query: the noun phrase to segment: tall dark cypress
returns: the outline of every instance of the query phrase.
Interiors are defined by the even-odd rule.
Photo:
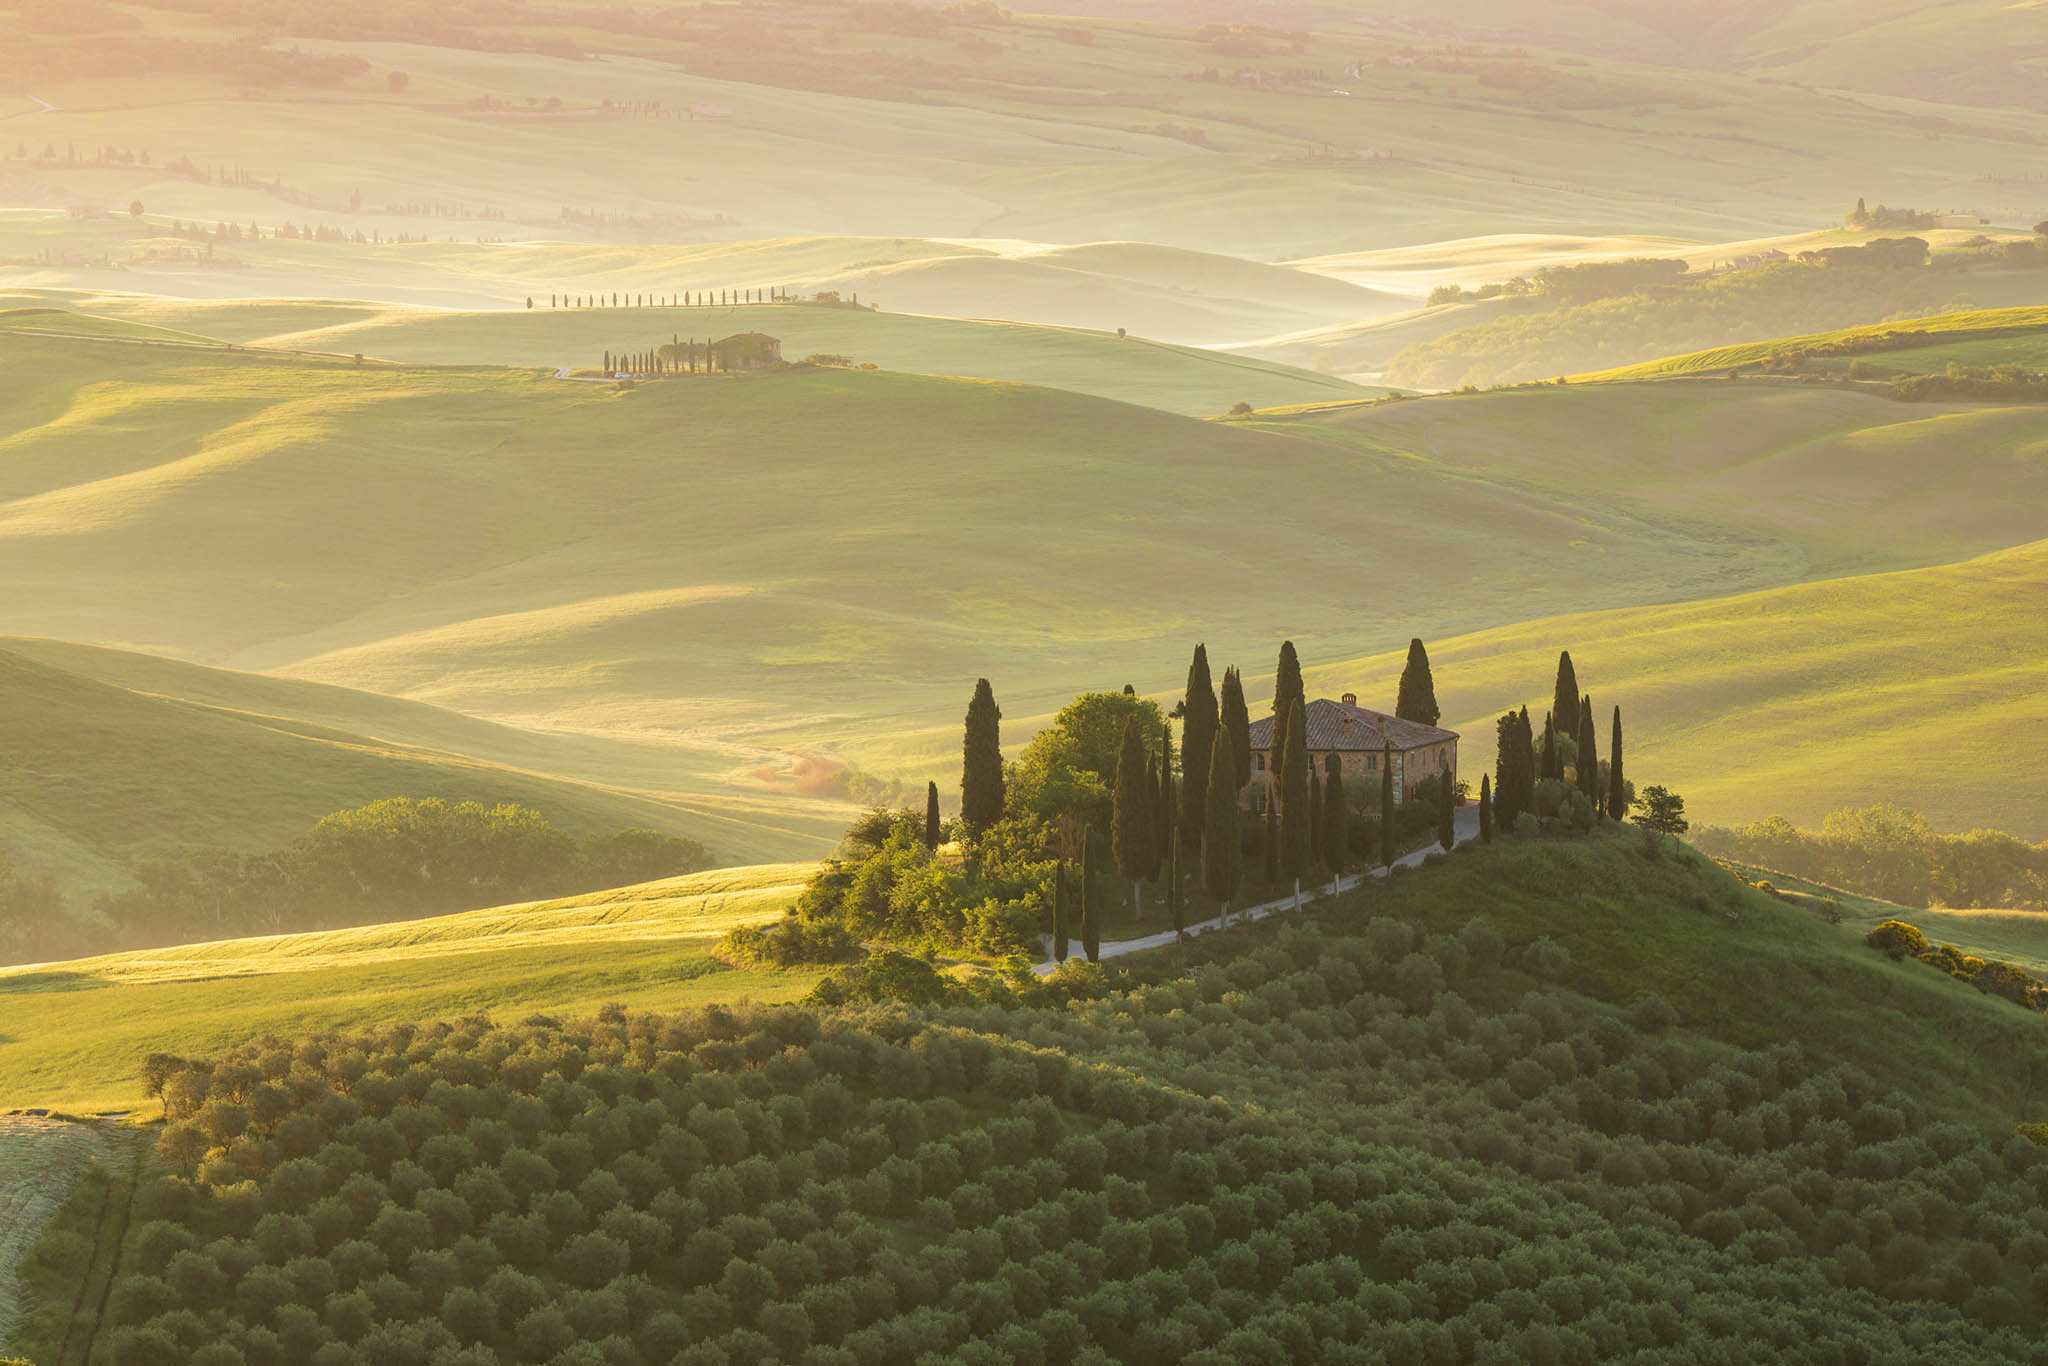
[[[1004,807],[1004,785],[999,726],[1001,714],[987,679],[978,680],[965,720],[961,819],[972,833],[984,832],[1002,818]]]
[[[1218,705],[1212,683],[1205,645],[1197,644],[1191,661],[1183,705],[1183,793],[1181,826],[1184,838],[1194,841],[1201,838],[1205,823],[1204,806],[1207,797],[1209,760],[1218,728]]]
[[[935,782],[928,782],[928,787],[925,820],[924,841],[928,849],[936,849],[941,841],[941,821],[938,790]]]
[[[1623,769],[1623,735],[1620,709],[1617,704],[1613,711],[1613,717],[1609,759],[1609,777],[1607,814],[1616,821],[1625,820],[1627,813]]]
[[[1236,666],[1227,667],[1221,690],[1220,709],[1220,723],[1231,736],[1238,785],[1241,790],[1250,780],[1252,771],[1248,712],[1241,679]]]
[[[1576,735],[1581,693],[1569,651],[1561,651],[1558,664],[1551,715],[1560,732],[1567,735]],[[1559,776],[1548,773],[1544,776]]]
[[[1519,786],[1517,763],[1526,761],[1527,749],[1517,714],[1511,711],[1499,718],[1496,724],[1497,736],[1496,782],[1494,788],[1494,817],[1501,826],[1511,831],[1522,807],[1518,803]]]
[[[1540,778],[1545,780],[1562,777],[1561,759],[1556,743],[1554,718],[1547,715],[1543,736],[1540,769]]]
[[[1349,839],[1347,803],[1342,783],[1341,761],[1333,754],[1327,758],[1322,803],[1322,814],[1324,823],[1323,860],[1335,879],[1342,879],[1349,862]]]
[[[1528,708],[1524,706],[1518,713],[1518,725],[1522,749],[1519,764],[1516,770],[1517,785],[1516,806],[1518,813],[1534,813],[1534,790],[1538,777],[1538,754]]]
[[[1269,887],[1278,884],[1280,863],[1279,806],[1279,774],[1273,771],[1266,786],[1267,801],[1265,805],[1263,838],[1260,846],[1264,882]]]
[[[1441,714],[1434,691],[1431,669],[1423,641],[1417,638],[1411,640],[1407,661],[1400,679],[1395,713],[1398,718],[1435,726]]]
[[[1167,844],[1165,870],[1166,888],[1165,893],[1168,916],[1177,936],[1185,936],[1186,915],[1181,866],[1180,841],[1170,839]]]
[[[1096,885],[1095,864],[1095,847],[1099,838],[1093,830],[1084,827],[1081,872],[1081,934],[1084,951],[1090,963],[1099,962],[1101,904]]]
[[[1305,696],[1298,655],[1291,640],[1282,644],[1277,663],[1272,711],[1275,722],[1272,733],[1268,760],[1271,771],[1277,776],[1280,772],[1289,724],[1288,709]]]
[[[1227,917],[1229,901],[1236,895],[1241,879],[1241,845],[1238,824],[1238,791],[1233,781],[1227,739],[1219,729],[1213,737],[1204,807],[1204,837],[1201,842],[1205,888]]]
[[[1156,814],[1152,808],[1154,791],[1140,723],[1135,715],[1127,721],[1115,775],[1112,817],[1112,852],[1119,874],[1132,885],[1134,918],[1142,918],[1142,883],[1150,876],[1153,865],[1153,842],[1156,832]]]
[[[1381,764],[1382,779],[1381,788],[1381,806],[1379,840],[1381,865],[1391,867],[1394,860],[1395,836],[1394,822],[1395,808],[1395,788],[1394,784],[1391,745],[1387,744],[1383,752]]]
[[[1304,865],[1310,867],[1327,867],[1324,838],[1326,833],[1326,826],[1323,809],[1323,784],[1312,771],[1306,781],[1308,814],[1308,840],[1309,856]]]
[[[1479,802],[1479,838],[1482,843],[1489,843],[1493,840],[1495,815],[1493,798],[1490,781],[1490,775],[1482,774]]]
[[[1053,950],[1056,963],[1064,963],[1069,955],[1069,939],[1071,923],[1071,911],[1068,892],[1067,862],[1063,858],[1056,861],[1054,873]]]
[[[1281,836],[1280,871],[1282,882],[1293,882],[1298,897],[1300,879],[1310,862],[1313,818],[1309,800],[1308,756],[1306,746],[1304,706],[1292,705],[1287,710],[1287,738],[1282,750],[1280,828]]]
[[[1455,811],[1456,799],[1455,786],[1448,771],[1441,775],[1439,786],[1439,824],[1438,829],[1439,843],[1447,853],[1455,847]]]
[[[1156,823],[1155,844],[1162,867],[1166,864],[1169,850],[1178,843],[1176,833],[1179,823],[1179,811],[1174,783],[1173,752],[1170,724],[1163,724],[1159,772],[1159,796],[1155,808]]]
[[[1584,709],[1577,739],[1577,785],[1590,801],[1595,811],[1599,811],[1602,795],[1599,779],[1596,729],[1589,708]]]

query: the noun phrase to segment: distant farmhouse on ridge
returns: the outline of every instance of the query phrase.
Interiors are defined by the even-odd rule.
[[[1358,706],[1356,694],[1346,692],[1339,700],[1317,699],[1306,702],[1304,719],[1311,775],[1320,775],[1328,758],[1334,755],[1343,775],[1379,778],[1382,759],[1391,746],[1396,804],[1407,801],[1422,780],[1443,775],[1456,782],[1458,733],[1424,723],[1406,720]],[[1246,802],[1253,814],[1264,814],[1273,777],[1268,758],[1273,745],[1274,718],[1269,715],[1248,726],[1254,769],[1246,791]]]

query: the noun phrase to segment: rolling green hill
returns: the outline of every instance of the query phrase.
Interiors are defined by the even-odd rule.
[[[710,958],[709,949],[728,929],[777,917],[808,874],[810,864],[723,869],[612,892],[352,929],[188,945],[0,971],[6,1025],[0,1028],[0,1107],[38,1106],[83,1113],[142,1108],[136,1068],[144,1053],[230,1048],[255,1037],[483,1013],[589,1012],[606,1003],[667,1010],[711,1000],[791,998],[809,989],[819,972],[731,970]]]
[[[713,4],[575,23],[556,10],[438,16],[425,26],[395,25],[380,12],[258,22],[230,6],[182,19],[141,8],[111,76],[109,46],[61,32],[29,31],[0,64],[29,102],[0,163],[0,202],[59,210],[90,204],[204,222],[312,222],[394,237],[637,241],[840,234],[1086,242],[1137,238],[1267,260],[1491,233],[1638,233],[1714,242],[1834,221],[1859,193],[1922,204],[1970,203],[2000,223],[2024,224],[2026,172],[2048,129],[2043,115],[1866,99],[1740,74],[1558,59],[1505,48],[1448,53],[1423,34],[1217,34],[1170,23],[1090,21],[937,9],[898,24],[833,8],[770,16]],[[337,128],[373,131],[380,152],[373,176],[338,148]],[[257,35],[292,55],[282,70],[242,71]],[[69,146],[134,154],[106,165],[66,157]],[[201,163],[247,171],[227,185],[196,171]],[[194,45],[153,50],[144,39],[162,29]],[[335,293],[265,281],[265,294]]]
[[[394,795],[526,804],[578,835],[641,826],[692,836],[727,861],[823,849],[843,823],[842,809],[830,803],[774,802],[732,791],[717,798],[659,785],[674,755],[642,747],[583,745],[483,722],[415,703],[299,681],[228,672],[142,655],[29,639],[0,640],[0,741],[13,758],[0,775],[0,847],[19,867],[52,875],[76,899],[129,885],[137,863],[211,846],[263,853],[289,843],[325,814]]]
[[[1603,716],[1615,702],[1625,709],[1625,767],[1638,783],[1661,782],[1683,793],[1694,816],[1726,824],[1781,814],[1813,827],[1828,810],[1891,801],[1923,809],[1944,829],[2003,828],[2032,840],[2048,839],[2048,792],[2031,739],[2048,720],[2048,641],[2035,623],[2048,583],[2048,540],[1953,565],[1908,572],[1837,579],[1727,598],[1540,620],[1430,643],[1438,696],[1448,721],[1466,736],[1460,759],[1470,777],[1492,768],[1493,717],[1514,704],[1541,710],[1560,646],[1571,649],[1579,678]],[[1307,670],[1311,688],[1392,697],[1403,656],[1391,654]]]
[[[707,1342],[728,1360],[797,1361],[820,1339],[858,1357],[915,1351],[997,1360],[1274,1357],[1338,1359],[1362,1341],[1492,1358],[1715,1357],[1732,1334],[1744,1356],[2031,1360],[2038,1340],[2039,1234],[2025,1218],[2044,1159],[2012,1129],[2041,1111],[2043,1020],[1752,891],[1675,846],[1652,858],[1634,834],[1481,848],[1323,913],[1281,918],[1133,960],[1130,975],[1071,974],[1050,986],[954,988],[966,1009],[735,1005],[652,1013],[417,1021],[371,1029],[348,1005],[302,1013],[293,1035],[246,1041],[206,1074],[170,1073],[160,1171],[139,1176],[127,1236],[106,1181],[84,1184],[34,1253],[24,1346],[48,1359],[81,1279],[112,1278],[115,1291],[74,1340],[79,1354],[272,1341],[274,1319],[305,1346],[353,1336],[368,1357],[475,1340],[467,1359],[571,1349],[604,1327],[621,1355]],[[166,987],[210,1024],[235,1008],[219,983]]]
[[[1833,576],[1941,564],[2037,538],[2047,469],[2014,454],[2048,439],[2042,409],[1900,404],[1862,394],[1761,384],[1564,386],[1211,424],[1050,389],[882,373],[819,371],[651,383],[629,392],[516,371],[394,368],[69,340],[2,338],[0,363],[19,379],[0,400],[0,575],[8,630],[108,643],[400,696],[597,745],[640,744],[623,773],[603,754],[571,772],[638,788],[842,813],[840,761],[916,783],[955,771],[958,711],[976,676],[995,678],[1014,727],[1089,686],[1171,687],[1193,640],[1254,670],[1289,636],[1313,663],[1563,612],[1707,598]],[[654,778],[650,758],[665,747],[675,767]]]
[[[1256,407],[1370,396],[1383,392],[1273,362],[1083,329],[870,312],[850,307],[775,305],[720,307],[552,308],[544,296],[534,310],[468,312],[298,301],[197,303],[123,296],[49,294],[37,296],[77,310],[47,312],[53,330],[92,331],[98,326],[153,331],[144,320],[165,319],[198,333],[259,347],[365,356],[416,363],[537,367],[597,366],[605,353],[647,349],[676,337],[716,338],[754,330],[777,336],[789,361],[823,353],[901,371],[1040,384],[1196,416],[1220,413],[1242,400]]]
[[[2009,362],[2038,365],[2048,359],[2048,306],[1965,311],[1717,348],[1581,375],[1579,381],[1627,381],[1725,373],[1729,370],[1756,366],[1773,356],[1817,348],[1837,348],[1852,351],[1852,355],[1815,357],[1811,364],[1818,369],[1844,370],[1852,358],[1864,358],[1884,368],[1924,373],[1944,368],[1951,359],[1971,366]],[[1926,344],[1913,344],[1921,333],[1930,334]]]

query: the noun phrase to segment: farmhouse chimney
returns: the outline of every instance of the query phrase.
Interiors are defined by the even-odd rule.
[[[1341,701],[1344,706],[1357,706],[1357,695],[1351,692],[1347,692],[1341,695]]]

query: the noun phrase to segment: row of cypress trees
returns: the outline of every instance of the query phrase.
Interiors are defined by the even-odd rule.
[[[550,308],[703,307],[790,301],[791,296],[785,288],[777,287],[686,292],[668,295],[603,293],[587,295],[550,294]]]

